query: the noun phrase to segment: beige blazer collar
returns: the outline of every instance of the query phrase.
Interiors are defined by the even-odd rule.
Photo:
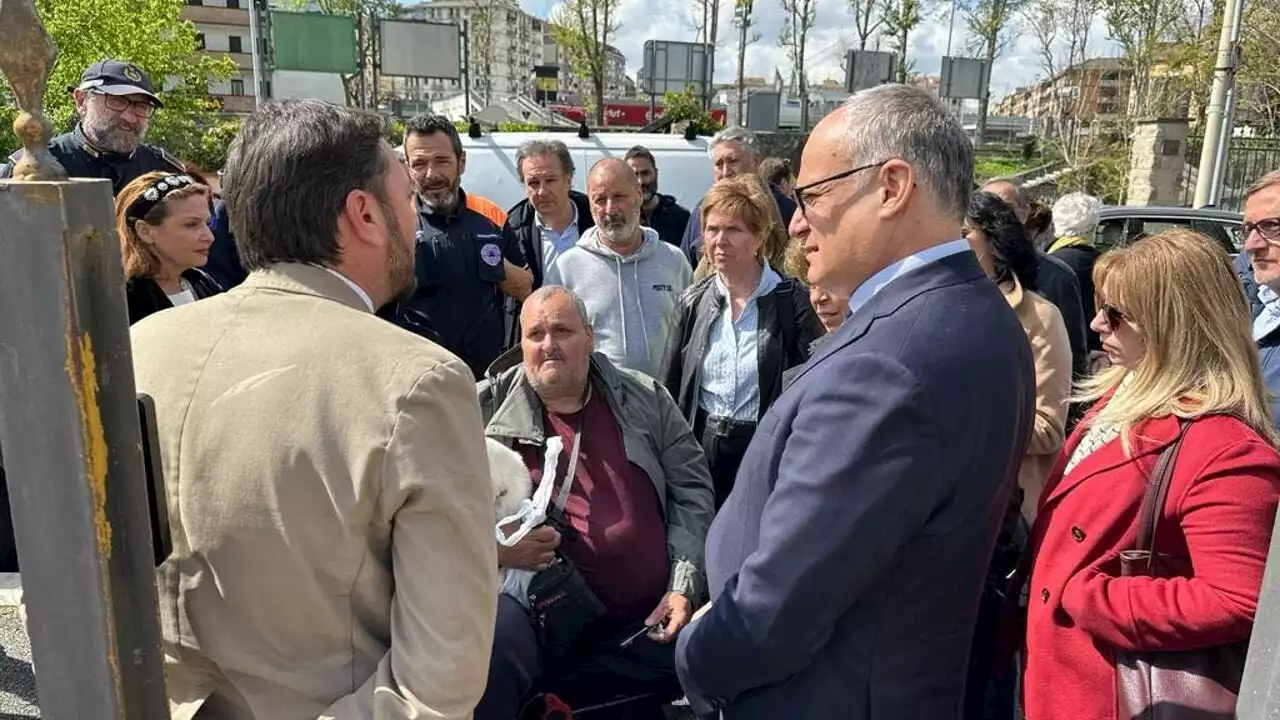
[[[351,287],[322,267],[299,263],[279,263],[250,273],[242,286],[251,289],[265,289],[294,294],[307,295],[331,300],[363,312],[370,312],[364,301]]]

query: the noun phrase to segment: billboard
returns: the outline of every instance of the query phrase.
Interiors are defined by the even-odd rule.
[[[773,131],[778,129],[780,117],[781,101],[781,93],[774,91],[756,91],[746,97],[746,128],[757,131]]]
[[[610,102],[606,101],[605,106],[605,125],[609,127],[642,127],[650,122],[653,116],[660,117],[666,112],[663,103],[656,103],[656,113],[651,113],[650,103]],[[547,105],[548,109],[574,122],[591,121],[583,107],[575,105],[559,104]],[[710,113],[712,119],[722,124],[726,122],[728,111],[724,108],[713,108]]]
[[[356,44],[356,23],[352,16],[273,10],[269,13],[270,30],[273,52],[273,69],[338,74],[352,74],[359,71]]]
[[[454,24],[401,20],[381,20],[379,24],[379,72],[385,76],[392,76],[462,80],[461,41],[460,28]]]
[[[984,96],[989,85],[989,68],[984,60],[971,58],[943,57],[939,90],[939,97],[954,99],[980,99]]]
[[[702,96],[706,90],[706,85],[714,70],[714,47],[706,44],[669,41],[649,40],[644,43],[644,62],[640,78],[646,92],[651,95],[663,95],[667,92],[683,92],[692,85],[694,95]]]
[[[542,104],[557,102],[559,88],[559,73],[560,69],[558,65],[538,65],[533,67],[534,75],[534,101]]]
[[[851,50],[847,55],[845,89],[849,94],[891,82],[897,69],[897,56],[890,52]]]

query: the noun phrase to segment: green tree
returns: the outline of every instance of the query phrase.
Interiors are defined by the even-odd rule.
[[[809,98],[806,62],[806,50],[809,33],[816,21],[817,5],[816,0],[780,0],[782,9],[786,14],[779,44],[786,49],[792,68],[792,90],[798,94],[801,105],[801,132],[807,132],[809,128]]]
[[[668,118],[674,122],[688,121],[699,135],[711,135],[723,128],[703,106],[700,98],[695,93],[691,85],[682,92],[667,92],[663,98],[664,111],[663,117]]]
[[[242,122],[238,119],[225,119],[207,126],[199,136],[194,149],[183,158],[202,169],[214,171],[221,169],[226,163],[228,147],[240,129]]]
[[[989,69],[993,67],[995,60],[1007,47],[1014,25],[1013,21],[1016,13],[1020,11],[1026,0],[974,0],[964,10],[967,27],[973,39],[972,44],[986,62]],[[981,147],[985,134],[990,103],[990,94],[989,71],[988,82],[981,90],[982,95],[979,101],[979,113],[976,132],[976,144]]]
[[[566,53],[574,74],[590,84],[592,92],[589,104],[595,116],[595,125],[604,127],[604,95],[606,74],[607,46],[618,30],[617,11],[620,0],[566,0],[553,11],[549,25],[554,40]]]
[[[889,0],[884,13],[883,32],[890,40],[890,47],[898,55],[897,82],[906,83],[912,66],[907,59],[910,35],[923,21],[924,6],[922,0]]]
[[[59,59],[50,79],[43,104],[57,133],[70,128],[76,119],[74,100],[66,88],[78,86],[81,73],[91,64],[108,57],[129,60],[144,69],[157,85],[165,88],[161,94],[166,106],[152,118],[148,138],[181,158],[189,157],[197,146],[203,129],[217,122],[215,102],[208,95],[208,81],[226,79],[235,72],[235,63],[227,58],[215,59],[197,52],[195,27],[178,16],[184,0],[36,0],[36,9],[59,50]],[[11,126],[17,110],[5,83],[3,128]],[[18,143],[6,132],[5,147],[16,148]]]

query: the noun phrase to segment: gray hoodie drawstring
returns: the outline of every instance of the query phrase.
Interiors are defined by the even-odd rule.
[[[616,274],[618,285],[618,293],[622,317],[622,333],[623,355],[629,357],[627,338],[627,333],[626,304],[623,289],[622,266],[620,258],[616,253],[612,253],[615,260],[616,270]]]

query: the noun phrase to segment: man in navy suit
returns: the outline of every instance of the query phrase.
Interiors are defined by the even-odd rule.
[[[789,230],[805,244],[811,283],[849,297],[851,316],[816,352],[760,422],[729,498],[710,529],[706,555],[712,603],[678,638],[677,670],[692,707],[701,715],[732,719],[954,719],[961,715],[967,660],[981,586],[995,538],[1031,429],[1035,393],[1033,360],[1024,332],[999,290],[987,277],[959,232],[973,179],[973,148],[956,119],[925,91],[896,84],[860,92],[816,127],[806,145],[795,192],[799,208]]]

